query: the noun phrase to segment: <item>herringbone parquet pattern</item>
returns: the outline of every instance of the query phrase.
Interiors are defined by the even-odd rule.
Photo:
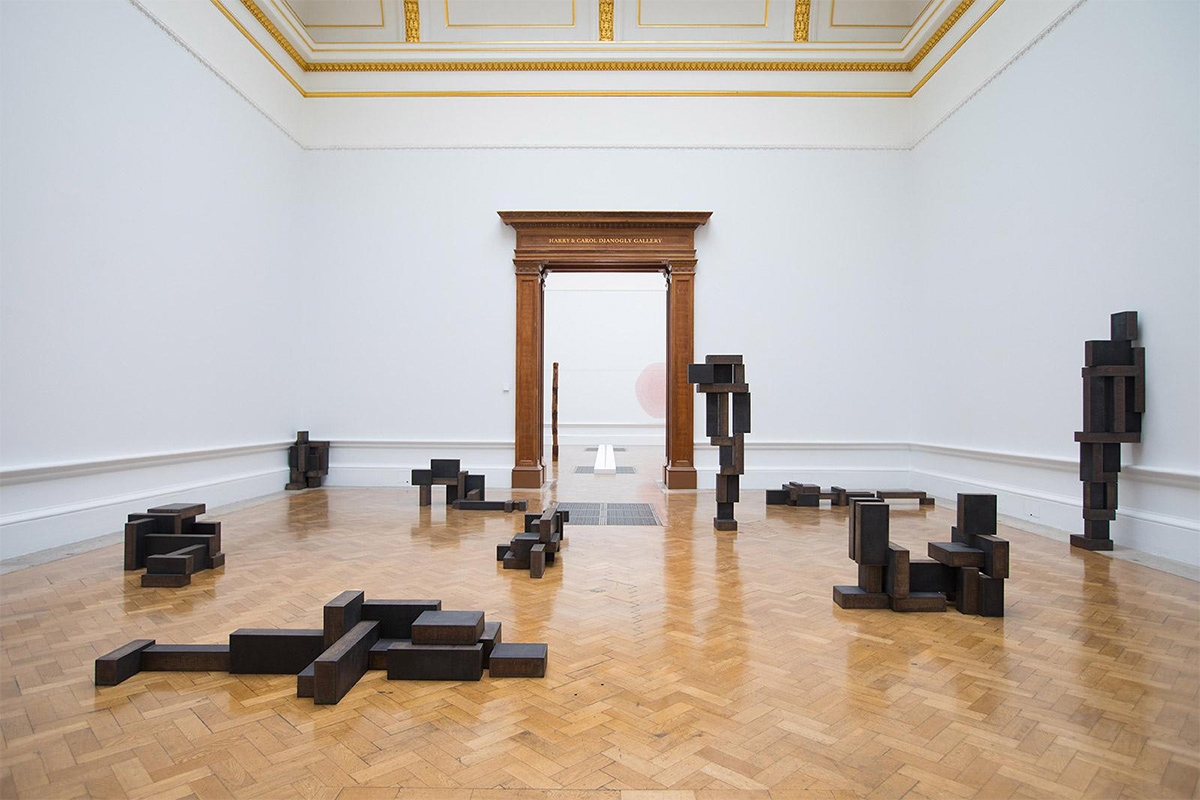
[[[1005,619],[838,609],[831,601],[831,584],[855,582],[854,564],[846,557],[845,510],[764,507],[761,493],[747,493],[738,507],[740,533],[714,534],[712,493],[663,495],[651,484],[656,458],[638,462],[639,476],[575,476],[572,467],[588,455],[564,452],[557,491],[526,494],[532,509],[551,499],[651,503],[667,527],[570,527],[562,560],[539,581],[499,567],[493,549],[521,525],[521,516],[418,508],[415,490],[314,490],[222,516],[227,565],[181,589],[142,589],[137,574],[123,574],[119,545],[4,576],[0,642],[0,798],[116,797],[521,798],[882,797],[1195,797],[1200,743],[1200,590],[1189,581],[1009,528],[1013,559]],[[222,642],[237,627],[320,627],[322,604],[347,588],[378,598],[441,597],[446,608],[481,609],[502,622],[505,641],[548,641],[551,662],[545,679],[456,683],[392,682],[372,671],[335,707],[295,698],[295,678],[198,673],[143,673],[116,687],[97,689],[92,682],[93,658],[137,637],[177,643]],[[948,538],[951,511],[895,505],[892,538],[922,554],[926,540]]]

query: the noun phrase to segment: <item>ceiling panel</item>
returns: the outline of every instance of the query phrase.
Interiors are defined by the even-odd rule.
[[[769,42],[792,45],[794,4],[791,0],[624,0],[615,0],[615,43],[685,42],[700,45],[742,45]]]
[[[306,27],[345,27],[349,28],[372,27],[381,27],[384,23],[384,0],[339,0],[333,3],[326,0],[284,0],[284,4],[288,6],[297,20]]]
[[[928,3],[927,0],[831,0],[830,7],[832,20],[831,27],[895,27],[908,29],[914,24]]]
[[[889,43],[908,44],[919,35],[928,35],[930,31],[929,23],[939,16],[943,16],[957,4],[946,0],[812,0],[811,8],[810,41],[830,43]]]
[[[599,38],[592,0],[432,0],[421,0],[418,4],[420,16],[420,44],[452,44],[493,43],[515,46],[523,44],[594,42]],[[586,3],[589,13],[582,13]]]
[[[262,8],[280,21],[279,29],[295,43],[303,43],[310,48],[345,45],[395,44],[404,42],[403,0],[302,0],[262,0]]]
[[[641,27],[655,26],[728,28],[733,27],[766,27],[768,18],[771,0],[637,0],[637,24]],[[787,5],[785,0],[776,0],[777,6]]]
[[[537,27],[572,27],[576,24],[576,0],[507,0],[500,2],[493,0],[442,0],[444,8],[444,20],[447,28],[484,27],[528,28]]]

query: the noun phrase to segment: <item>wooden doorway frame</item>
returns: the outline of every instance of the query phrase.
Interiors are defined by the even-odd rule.
[[[695,229],[707,222],[712,212],[641,212],[499,211],[499,217],[517,232],[513,261],[516,275],[515,427],[512,484],[513,488],[540,488],[545,481],[544,444],[544,281],[548,272],[663,272],[668,279],[666,326],[667,392],[666,442],[663,481],[668,489],[696,489],[696,472],[693,459],[693,401],[685,370],[693,358],[694,324]]]

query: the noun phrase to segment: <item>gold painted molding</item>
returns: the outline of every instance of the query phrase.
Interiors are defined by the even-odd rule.
[[[614,0],[599,0],[599,41],[604,42],[614,42]]]
[[[645,71],[674,72],[682,71],[725,72],[903,72],[912,70],[906,62],[844,62],[714,61],[473,61],[462,62],[308,62],[307,72],[486,72]]]
[[[809,38],[809,33],[811,6],[811,0],[796,0],[794,16],[794,42],[807,42]]]
[[[974,4],[974,0],[962,0],[942,24],[918,51],[910,61],[910,70],[915,68],[967,11]],[[1004,0],[999,0],[984,16],[981,20],[986,20]],[[977,30],[978,24],[968,33],[968,37]]]
[[[404,0],[405,42],[410,43],[419,43],[420,39],[420,23],[419,4],[418,0]]]
[[[307,92],[296,80],[263,46],[228,9],[223,6],[219,0],[211,0],[220,11],[235,27],[302,96],[307,96]],[[300,58],[297,52],[295,57]]]
[[[992,5],[972,26],[942,57],[938,62],[911,90],[911,94],[915,95],[963,45],[999,8],[1005,0],[996,0]]]
[[[284,50],[302,70],[307,71],[308,63],[301,54],[274,24],[254,0],[242,0],[243,5],[267,32]],[[232,16],[218,0],[213,0],[214,4],[248,36],[249,34]]]
[[[903,90],[893,91],[739,90],[728,90],[432,90],[428,91],[382,90],[372,90],[300,91],[304,98],[408,98],[487,97],[605,97],[678,98],[682,97],[701,98],[734,97],[778,98],[875,98],[904,99],[913,97],[912,91]]]

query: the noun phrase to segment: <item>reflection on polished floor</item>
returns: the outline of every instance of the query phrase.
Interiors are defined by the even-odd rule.
[[[306,491],[223,515],[225,568],[198,574],[186,589],[142,589],[138,573],[122,573],[120,545],[4,575],[0,629],[0,797],[278,797],[595,798],[808,797],[1194,797],[1200,745],[1200,590],[1194,582],[1014,529],[1001,531],[1013,543],[1006,618],[839,610],[830,600],[833,583],[855,583],[855,565],[846,557],[845,510],[765,507],[762,492],[743,492],[737,534],[714,533],[712,492],[662,493],[656,452],[631,448],[617,463],[636,465],[637,475],[576,475],[590,454],[566,447],[547,492],[513,492],[535,509],[550,501],[650,503],[666,527],[568,527],[568,546],[542,580],[499,568],[493,549],[521,526],[521,514],[459,512],[417,505],[416,489],[327,489]],[[441,597],[447,609],[481,609],[502,622],[505,641],[547,641],[551,658],[546,679],[463,683],[391,682],[371,671],[337,707],[296,698],[294,677],[145,672],[116,687],[97,689],[92,682],[93,658],[134,638],[154,638],[163,643],[222,642],[238,627],[321,627],[321,605],[345,589],[364,590],[369,598]],[[925,541],[947,539],[952,511],[895,504],[892,539],[923,554]]]

